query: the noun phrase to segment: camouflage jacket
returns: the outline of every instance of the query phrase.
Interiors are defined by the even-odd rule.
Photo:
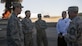
[[[82,36],[81,37],[82,33],[82,20],[78,17],[74,17],[76,18],[73,18],[69,25],[67,32],[68,41],[73,42],[78,42],[79,38],[81,41],[82,39],[80,39]]]
[[[33,27],[33,25],[31,19],[27,19],[26,16],[22,21],[22,25],[23,29],[22,27],[24,33],[32,33]]]
[[[47,25],[45,21],[43,20],[38,20],[35,22],[35,26],[37,30],[40,30],[48,28],[47,27]]]
[[[24,46],[23,42],[24,44],[23,40],[24,42],[24,37],[22,29],[22,25],[20,21],[17,17],[15,13],[12,13],[12,14],[8,21],[7,30],[7,36],[8,44],[11,45],[9,44],[14,45],[14,43],[19,46]]]

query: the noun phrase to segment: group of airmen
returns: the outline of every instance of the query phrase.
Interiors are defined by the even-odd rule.
[[[34,46],[33,41],[33,31],[34,33],[33,29],[34,27],[32,22],[30,18],[31,14],[31,11],[30,10],[26,10],[25,13],[26,16],[24,16],[26,17],[21,20],[17,17],[21,12],[23,7],[20,3],[14,3],[13,6],[12,10],[13,8],[13,12],[8,20],[7,31],[7,45],[10,46]],[[37,32],[36,38],[37,42],[36,40],[37,46],[42,46],[42,42],[44,46],[48,46],[48,43],[45,30],[47,27],[46,23],[43,19],[42,21],[42,15],[40,13],[36,16],[38,16],[38,19],[35,23],[35,25]]]
[[[57,23],[56,27],[58,34],[58,40],[57,38],[58,42],[57,40],[58,46],[82,46],[82,41],[81,43],[82,39],[82,21],[80,17],[79,18],[78,13],[79,9],[78,6],[71,6],[67,8],[69,9],[67,10],[68,14],[68,18],[66,18],[67,14],[66,11],[63,11],[62,14],[62,19],[59,19],[58,23]]]
[[[13,12],[8,20],[7,31],[7,45],[10,46],[33,46],[33,31],[34,33],[33,28],[33,24],[30,18],[31,13],[30,10],[26,10],[25,13],[26,17],[24,19],[23,18],[21,22],[20,20],[17,16],[21,13],[23,6],[19,3],[14,3],[13,8]],[[82,20],[77,16],[78,12],[78,7],[76,6],[72,6],[68,8],[68,13],[70,21],[71,20],[67,28],[65,29],[67,29],[66,32],[67,30],[66,34],[63,34],[65,40],[67,44],[67,46],[82,46],[82,41],[81,43],[82,39]],[[48,42],[45,30],[47,27],[46,22],[45,21],[40,18],[42,18],[41,14],[38,14],[38,19],[39,20],[35,21],[35,27],[37,32],[36,36],[37,42],[37,46],[42,46],[42,41],[44,46],[48,46]],[[60,31],[60,36],[62,34]]]

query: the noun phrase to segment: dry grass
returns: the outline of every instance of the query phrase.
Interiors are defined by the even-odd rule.
[[[58,17],[54,17],[46,18],[41,18],[47,22],[57,22],[61,17],[59,15]],[[31,18],[32,22],[35,22],[37,19],[38,18]]]

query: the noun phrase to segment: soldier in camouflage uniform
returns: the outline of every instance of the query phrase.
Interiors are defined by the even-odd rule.
[[[24,46],[24,37],[22,29],[22,25],[18,17],[17,18],[18,14],[20,14],[23,7],[23,5],[22,7],[20,3],[14,3],[13,8],[13,14],[12,12],[11,16],[8,21],[7,30],[7,42],[8,46]]]
[[[44,46],[48,46],[48,43],[46,34],[45,30],[47,27],[46,22],[45,21],[41,19],[41,14],[38,14],[38,19],[35,23],[35,25],[37,32],[37,36],[36,34],[37,40],[37,46],[42,46],[42,41],[44,45]]]
[[[33,26],[32,22],[30,18],[31,12],[30,14],[30,10],[29,10],[25,11],[25,13],[26,17],[22,20],[22,23],[24,35],[24,40],[25,46],[33,46],[33,40],[32,36],[33,30]]]
[[[82,41],[81,43],[82,39],[82,20],[77,16],[78,12],[78,7],[76,6],[72,6],[68,8],[68,13],[69,17],[71,20],[71,21],[68,28],[67,35],[66,34],[65,38],[67,42],[68,46],[82,46]]]

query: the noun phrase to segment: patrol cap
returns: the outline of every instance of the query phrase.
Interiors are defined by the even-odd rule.
[[[12,6],[14,7],[18,7],[22,8],[24,7],[20,4],[22,3],[13,3]]]
[[[78,12],[78,6],[71,6],[68,8],[68,12],[73,11],[74,12]]]

